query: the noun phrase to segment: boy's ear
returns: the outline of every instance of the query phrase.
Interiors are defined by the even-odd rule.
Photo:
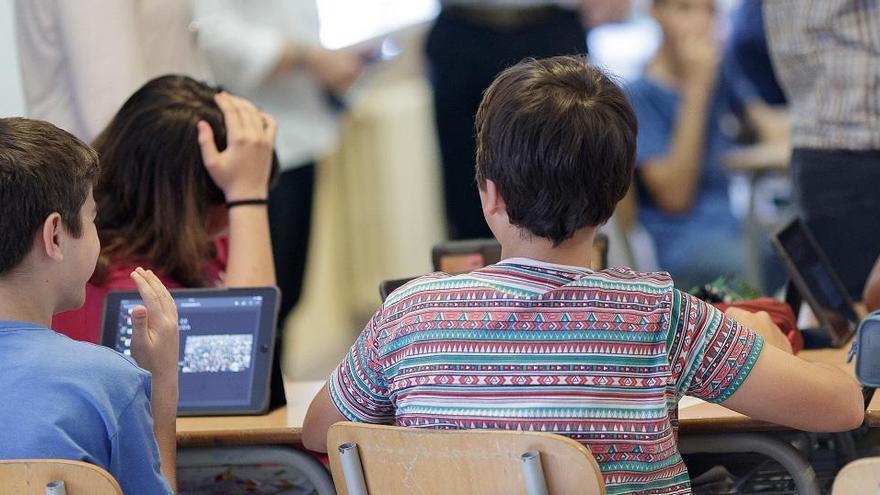
[[[44,222],[40,233],[39,240],[41,244],[39,247],[44,252],[47,257],[56,261],[63,261],[63,253],[61,247],[61,238],[66,232],[60,213],[54,212],[48,216]]]
[[[479,188],[484,214],[488,216],[495,216],[502,214],[506,216],[507,212],[506,203],[501,195],[497,186],[492,180],[486,179],[485,182],[484,187]]]

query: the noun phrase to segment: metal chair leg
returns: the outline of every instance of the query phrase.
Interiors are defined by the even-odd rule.
[[[349,442],[338,446],[342,470],[348,495],[368,495],[362,466],[359,455],[357,444]]]
[[[523,474],[528,495],[548,495],[548,489],[544,475],[539,451],[528,451],[521,456]]]

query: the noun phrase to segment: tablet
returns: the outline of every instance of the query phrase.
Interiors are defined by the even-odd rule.
[[[846,288],[838,277],[812,234],[804,223],[799,219],[795,219],[772,238],[774,249],[782,261],[794,287],[802,298],[809,305],[834,347],[839,347],[847,343],[857,327],[859,320],[858,314]]]
[[[179,376],[179,396],[178,415],[212,415],[261,414],[267,411],[269,404],[270,373],[272,365],[279,293],[276,287],[260,288],[186,289],[170,291],[178,308],[180,335],[178,370]],[[102,344],[127,355],[131,355],[131,310],[142,303],[138,292],[110,292],[105,299],[102,330]]]

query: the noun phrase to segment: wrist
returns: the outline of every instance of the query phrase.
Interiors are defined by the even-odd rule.
[[[232,209],[232,208],[249,206],[250,207],[268,207],[268,199],[260,198],[251,198],[247,199],[243,199],[225,202],[226,209]]]
[[[686,80],[682,86],[682,99],[683,103],[692,105],[696,104],[704,106],[708,104],[714,86],[703,81],[691,80]]]
[[[227,204],[235,202],[253,200],[265,200],[268,196],[268,189],[265,187],[260,188],[258,187],[252,188],[231,189],[227,192],[224,192],[224,197]]]
[[[154,371],[150,370],[152,378],[152,386],[154,390],[161,390],[165,394],[178,394],[179,383],[178,370],[176,365],[167,370],[160,370]]]
[[[318,48],[305,44],[297,45],[299,56],[299,63],[298,65],[309,70],[314,70],[315,62],[320,56]]]

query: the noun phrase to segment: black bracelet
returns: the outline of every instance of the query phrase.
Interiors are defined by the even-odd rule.
[[[244,199],[242,200],[238,200],[226,202],[225,204],[227,208],[232,208],[238,206],[263,205],[268,205],[268,199]]]

